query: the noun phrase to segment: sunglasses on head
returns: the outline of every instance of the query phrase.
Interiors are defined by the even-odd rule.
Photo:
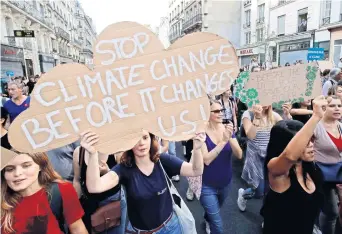
[[[226,110],[224,109],[220,109],[222,110],[214,110],[210,112],[217,114],[222,113]]]

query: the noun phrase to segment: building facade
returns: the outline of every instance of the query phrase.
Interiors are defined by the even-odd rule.
[[[16,0],[5,0],[1,2],[1,35],[0,39],[1,45],[1,79],[7,79],[11,76],[30,76],[46,72],[58,64],[78,62],[82,62],[84,50],[88,48],[87,40],[92,44],[96,37],[96,32],[88,16],[88,25],[86,30],[89,32],[90,36],[85,36],[86,40],[81,40],[80,36],[84,32],[79,27],[79,21],[76,15],[79,4],[76,0],[69,0],[57,1],[49,0],[45,1],[41,0],[20,1]],[[14,30],[34,30],[34,38],[22,38],[14,37]]]
[[[158,31],[155,33],[159,36],[158,37],[164,46],[164,48],[168,48],[170,46],[169,33],[169,18],[167,17],[161,17],[160,22],[160,24],[156,31]]]
[[[214,33],[227,39],[237,48],[239,48],[240,42],[240,34],[236,33],[240,28],[240,24],[241,20],[240,13],[241,6],[240,1],[224,0],[217,1],[213,0],[171,0],[169,3],[169,23],[170,27],[169,38],[171,43],[184,35],[198,31]]]
[[[237,54],[239,58],[240,66],[243,67],[251,64],[252,59],[253,60],[259,63],[264,63],[266,59],[266,41],[269,25],[269,8],[271,0],[246,0],[241,2],[241,12],[240,35],[240,49],[237,49]]]
[[[169,39],[170,43],[172,43],[176,40],[182,36],[182,30],[184,18],[184,14],[185,0],[169,0],[169,12],[168,10],[169,18]]]
[[[279,0],[271,6],[270,13],[270,30],[271,34],[269,40],[273,46],[270,50],[270,54],[274,54],[272,61],[278,65],[282,66],[288,63],[292,64],[297,60],[307,61],[307,52],[309,47],[317,47],[324,48],[326,60],[334,61],[336,65],[342,56],[341,51],[342,43],[342,0],[336,0],[311,1],[299,0],[292,1],[286,0]]]

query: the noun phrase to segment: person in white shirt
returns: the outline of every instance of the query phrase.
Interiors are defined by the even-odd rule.
[[[338,68],[342,69],[342,58],[341,56],[340,61],[338,64]]]
[[[332,68],[329,74],[330,78],[324,83],[323,88],[323,95],[326,96],[327,96],[330,89],[332,87],[338,83],[341,80],[342,76],[341,69],[339,68]]]

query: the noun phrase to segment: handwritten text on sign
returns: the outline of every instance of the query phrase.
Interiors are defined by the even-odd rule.
[[[199,33],[187,36],[178,41],[167,50],[163,49],[162,44],[154,34],[144,27],[130,22],[125,22],[110,26],[101,33],[95,45],[94,63],[96,68],[90,72],[85,66],[78,64],[69,64],[56,67],[42,77],[34,89],[31,107],[14,121],[10,129],[10,140],[14,147],[21,151],[32,152],[43,151],[63,146],[76,140],[81,131],[90,128],[101,136],[98,146],[100,151],[109,153],[130,148],[139,140],[141,129],[145,129],[165,139],[174,140],[181,140],[188,139],[196,133],[209,118],[209,105],[206,93],[219,94],[227,90],[237,75],[238,69],[235,51],[231,44],[226,40],[216,35],[205,33]]]
[[[298,101],[299,100],[309,100],[321,94],[321,88],[319,76],[314,63],[310,64],[304,64],[276,69],[260,72],[254,72],[250,73],[250,77],[244,89],[249,93],[248,90],[255,89],[255,99],[258,99],[259,104],[264,105],[272,105],[276,106],[277,103]]]

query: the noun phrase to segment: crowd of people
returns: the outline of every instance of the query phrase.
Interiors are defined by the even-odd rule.
[[[99,137],[95,132],[86,131],[81,134],[79,140],[71,144],[45,152],[32,154],[17,151],[11,147],[7,134],[8,127],[20,113],[30,107],[30,95],[39,77],[32,77],[25,83],[22,78],[14,78],[7,84],[8,98],[1,108],[1,147],[14,151],[18,155],[12,160],[1,164],[1,233],[72,233],[100,233],[121,234],[125,233],[148,234],[162,234],[197,233],[193,230],[194,224],[183,200],[174,190],[173,181],[179,181],[179,176],[187,177],[189,182],[186,198],[191,201],[196,197],[203,208],[206,233],[217,234],[226,233],[220,211],[229,193],[236,192],[238,197],[236,206],[243,212],[248,208],[248,200],[253,199],[263,199],[261,211],[263,234],[310,234],[314,233],[335,234],[342,219],[342,205],[338,206],[342,197],[342,73],[340,68],[322,71],[323,94],[315,99],[293,104],[284,104],[281,111],[268,106],[255,105],[249,109],[233,95],[234,85],[218,97],[209,96],[210,108],[209,124],[205,132],[196,133],[195,137],[188,141],[182,142],[186,149],[184,162],[176,153],[175,143],[163,140],[144,130],[142,137],[133,148],[125,152],[115,152],[109,155],[101,153],[101,148],[96,147]],[[242,161],[244,165],[241,175],[247,186],[236,191],[229,190],[233,175],[232,157]],[[261,70],[256,64],[250,71],[257,72]]]

